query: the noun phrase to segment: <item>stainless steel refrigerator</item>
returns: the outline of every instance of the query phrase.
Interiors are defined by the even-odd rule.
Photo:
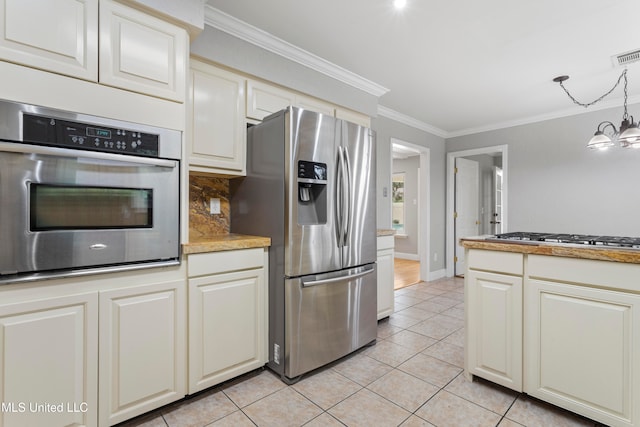
[[[370,129],[329,116],[294,107],[289,107],[264,119],[262,123],[248,129],[246,177],[231,180],[231,232],[272,237],[269,252],[269,367],[280,375],[285,382],[294,382],[303,374],[329,363],[375,341],[377,325],[375,153],[375,135]]]

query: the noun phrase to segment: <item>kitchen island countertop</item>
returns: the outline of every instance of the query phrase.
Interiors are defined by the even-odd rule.
[[[267,237],[230,233],[201,237],[192,238],[188,243],[183,244],[183,254],[191,254],[213,252],[232,250],[267,247],[271,245],[271,239]]]
[[[577,258],[627,263],[640,264],[640,250],[636,249],[613,248],[604,246],[598,246],[557,243],[507,240],[503,241],[487,240],[487,236],[481,236],[477,237],[460,238],[460,245],[468,249],[479,249],[508,252]]]

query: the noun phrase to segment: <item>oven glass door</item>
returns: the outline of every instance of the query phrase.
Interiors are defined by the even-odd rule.
[[[30,188],[30,231],[67,230],[91,230],[137,228],[153,228],[153,188],[130,188],[37,184],[31,183]]]

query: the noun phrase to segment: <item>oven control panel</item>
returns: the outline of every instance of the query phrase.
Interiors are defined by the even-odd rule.
[[[48,117],[28,114],[23,114],[23,141],[83,150],[108,152],[149,157],[159,157],[158,149],[159,139],[158,135],[151,134],[129,129],[121,129],[76,122]]]

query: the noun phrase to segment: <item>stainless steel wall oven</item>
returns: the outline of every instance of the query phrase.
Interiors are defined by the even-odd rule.
[[[179,226],[181,135],[178,131],[0,100],[0,283],[5,283],[98,272],[178,264],[180,253]]]

